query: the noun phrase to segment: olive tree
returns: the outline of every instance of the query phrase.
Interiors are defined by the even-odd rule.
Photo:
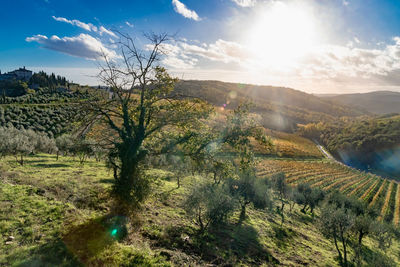
[[[318,188],[313,188],[308,184],[301,183],[295,188],[296,192],[295,193],[295,197],[296,203],[304,206],[301,210],[301,212],[306,213],[309,209],[312,214],[313,212],[315,207],[324,199],[325,195],[324,191]]]
[[[67,134],[65,134],[56,138],[55,143],[56,141],[57,153],[57,161],[58,159],[60,151],[64,156],[71,152],[71,150],[74,144],[74,139],[71,135]]]
[[[89,102],[90,108],[93,113],[92,120],[100,119],[109,129],[107,139],[109,149],[108,158],[108,163],[114,171],[113,195],[118,202],[117,208],[127,211],[132,208],[139,208],[149,192],[151,182],[142,173],[143,162],[150,153],[166,153],[177,145],[185,142],[191,138],[194,130],[201,122],[200,120],[208,116],[210,109],[206,103],[197,99],[189,99],[172,92],[177,79],[171,77],[164,68],[160,66],[160,60],[168,51],[166,45],[170,39],[167,34],[151,34],[146,36],[149,44],[140,49],[135,42],[135,38],[120,33],[119,49],[120,59],[111,59],[104,54],[104,62],[99,64],[100,68],[99,79],[110,88],[110,94],[100,94],[99,100]]]
[[[271,177],[273,189],[276,197],[280,203],[280,207],[276,207],[278,212],[281,217],[281,226],[284,222],[284,207],[287,202],[288,204],[288,200],[290,196],[291,191],[291,187],[286,183],[286,178],[284,172],[279,172],[281,173],[276,174]]]
[[[321,213],[319,221],[319,228],[324,235],[329,238],[333,239],[334,244],[336,249],[338,253],[339,261],[341,266],[348,266],[348,249],[352,232],[351,231],[354,224],[355,219],[355,215],[351,211],[346,209],[343,207],[339,207],[333,204],[325,204],[321,209]]]
[[[215,225],[224,222],[227,218],[229,214],[233,211],[235,206],[234,201],[225,187],[219,186],[214,185],[209,183],[200,184],[193,187],[192,191],[187,198],[184,203],[184,208],[189,215],[194,219],[196,223],[200,228],[200,232],[204,232],[211,225]]]
[[[249,204],[251,204],[257,209],[262,209],[271,208],[272,204],[270,189],[266,179],[262,179],[257,177],[255,172],[255,168],[248,166],[243,167],[238,170],[238,174],[239,178],[237,179],[232,178],[228,180],[229,187],[231,193],[237,200],[240,206],[240,210],[239,223],[243,222],[246,217],[246,209]]]

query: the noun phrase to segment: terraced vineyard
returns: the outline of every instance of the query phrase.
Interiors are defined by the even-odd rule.
[[[375,208],[379,215],[379,220],[388,222],[392,222],[396,225],[399,225],[400,219],[400,190],[397,182],[388,180],[376,175],[359,171],[335,162],[326,160],[306,160],[284,159],[279,160],[269,159],[262,159],[258,166],[258,175],[261,177],[268,177],[281,172],[285,173],[287,181],[290,185],[294,186],[300,183],[307,183],[314,187],[318,187],[328,191],[338,190],[347,195],[366,201],[370,207]]]

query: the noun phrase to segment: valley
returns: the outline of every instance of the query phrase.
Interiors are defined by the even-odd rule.
[[[318,205],[310,211],[301,200],[287,194],[282,211],[278,209],[279,198],[275,196],[274,189],[269,189],[274,199],[273,206],[265,212],[252,205],[247,208],[247,218],[240,224],[235,223],[242,217],[236,209],[221,227],[212,227],[204,233],[198,232],[198,223],[190,218],[185,203],[197,185],[214,180],[224,173],[196,169],[194,165],[179,160],[174,153],[167,157],[152,157],[144,171],[151,182],[151,192],[138,216],[133,216],[129,224],[120,224],[125,217],[112,215],[113,199],[110,195],[114,182],[113,172],[107,165],[106,152],[95,145],[104,141],[106,126],[99,121],[86,130],[87,142],[70,140],[67,134],[81,131],[86,113],[81,110],[79,104],[101,97],[104,92],[77,86],[73,91],[57,92],[42,89],[34,94],[17,97],[3,97],[0,107],[0,126],[30,129],[54,139],[58,152],[42,153],[54,149],[51,145],[36,152],[26,153],[21,150],[21,161],[4,150],[0,166],[1,198],[0,243],[7,244],[0,249],[0,264],[58,266],[132,266],[166,266],[240,264],[247,266],[262,265],[303,266],[337,266],[337,256],[329,238],[322,234],[319,227],[321,212]],[[376,215],[377,221],[397,229],[400,218],[400,192],[398,182],[364,171],[337,162],[316,140],[326,145],[331,153],[337,151],[328,134],[337,137],[339,128],[346,141],[345,132],[354,135],[353,129],[358,128],[360,138],[365,134],[358,124],[364,125],[366,118],[371,122],[365,131],[389,132],[396,138],[396,131],[384,127],[398,128],[392,123],[396,116],[381,117],[370,115],[315,98],[305,106],[300,99],[307,99],[308,95],[291,89],[255,88],[249,85],[240,85],[236,91],[232,84],[216,82],[183,81],[178,85],[176,93],[199,97],[213,104],[215,111],[206,125],[218,131],[228,122],[233,111],[246,99],[254,100],[249,109],[249,116],[260,123],[270,145],[260,144],[256,136],[249,139],[255,158],[255,175],[259,181],[271,181],[283,175],[290,192],[296,192],[304,185],[310,186],[310,190],[321,189],[324,195],[339,194],[364,204]],[[388,266],[400,264],[397,254],[400,244],[391,234],[382,241],[372,234],[364,239],[361,263],[384,262]],[[241,155],[234,148],[221,147],[221,155],[211,159],[217,162],[226,157]],[[272,117],[280,117],[279,121],[286,123],[272,126],[269,122]],[[340,114],[339,120],[330,114],[334,110]],[[347,252],[353,257],[357,256],[355,248]],[[393,239],[390,246],[380,245]],[[273,90],[261,95],[260,90]],[[339,144],[342,139],[333,139]],[[124,236],[118,237],[121,230]],[[370,125],[377,125],[375,130]]]

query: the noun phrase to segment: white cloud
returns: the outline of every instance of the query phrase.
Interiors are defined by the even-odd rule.
[[[69,20],[63,17],[58,17],[52,16],[53,19],[60,22],[64,22],[81,28],[87,31],[94,32],[95,32],[101,35],[106,34],[115,38],[117,38],[117,35],[113,32],[109,30],[102,26],[99,27],[99,28],[95,26],[91,23],[85,23],[75,19],[73,20]]]
[[[349,1],[343,0],[342,3],[344,6],[348,6],[349,5]]]
[[[351,77],[365,78],[366,79],[376,76],[381,76],[382,79],[386,76],[390,76],[393,72],[400,70],[400,38],[398,37],[393,38],[394,44],[385,47],[381,49],[365,49],[330,45],[330,46],[321,47],[318,51],[308,56],[301,67],[311,70],[315,77],[326,78]]]
[[[44,35],[36,35],[31,37],[27,37],[26,40],[28,42],[36,42],[40,44],[45,48],[63,53],[74,56],[92,60],[102,59],[102,55],[104,54],[111,59],[120,58],[114,51],[109,49],[104,46],[101,41],[95,38],[90,35],[81,33],[80,35],[73,37],[63,37],[61,38],[55,35],[50,38]]]
[[[176,12],[180,14],[186,18],[196,20],[194,21],[199,21],[201,20],[197,13],[194,11],[187,8],[183,3],[178,0],[172,0],[172,3]]]
[[[127,21],[125,23],[128,27],[133,28],[134,26],[134,25]]]
[[[316,47],[309,53],[298,59],[283,69],[268,62],[264,59],[257,58],[257,52],[251,50],[243,44],[220,39],[213,43],[203,44],[198,44],[192,41],[188,41],[182,38],[168,45],[166,56],[163,63],[175,70],[188,70],[191,74],[195,70],[204,73],[211,73],[212,68],[226,69],[226,77],[220,78],[227,80],[228,72],[236,73],[238,69],[244,73],[235,80],[246,77],[246,81],[251,82],[251,78],[261,84],[265,83],[303,88],[308,86],[304,89],[316,88],[316,83],[329,89],[338,86],[342,88],[354,86],[363,91],[372,86],[376,89],[380,86],[398,86],[400,82],[400,37],[394,37],[392,44],[385,45],[380,48],[371,49],[357,48],[355,40],[349,46],[327,45]]]
[[[242,7],[250,7],[255,5],[256,4],[256,0],[230,0],[236,3],[238,5]]]
[[[166,65],[175,69],[193,69],[196,64],[197,60],[195,59],[190,60],[186,60],[177,56],[169,55],[169,56],[164,59],[163,59],[162,63]]]
[[[200,58],[216,62],[243,64],[248,60],[249,55],[247,50],[240,44],[219,39],[215,43],[209,44],[205,44],[200,46],[196,44],[190,43],[182,39],[171,44],[165,44],[163,47],[167,55],[163,62],[165,64],[171,67],[180,69],[189,68],[196,66]]]
[[[90,23],[85,23],[78,20],[69,20],[65,18],[61,17],[58,17],[52,16],[53,19],[60,22],[64,22],[81,28],[88,31],[92,31],[97,32],[97,27]]]
[[[117,38],[117,35],[113,32],[107,29],[102,26],[100,26],[99,30],[99,34],[102,35],[103,35],[103,33],[107,34],[115,38]]]

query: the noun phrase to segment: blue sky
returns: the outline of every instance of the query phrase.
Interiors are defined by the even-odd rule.
[[[314,93],[331,93],[362,92],[378,90],[400,90],[400,0],[303,0],[153,0],[149,1],[127,0],[100,1],[64,0],[16,0],[3,2],[0,11],[0,33],[2,37],[0,44],[0,69],[4,72],[23,66],[37,71],[42,69],[64,75],[71,80],[85,84],[97,84],[95,77],[99,51],[106,51],[110,57],[119,58],[114,43],[118,38],[117,31],[136,36],[140,45],[147,44],[140,34],[147,31],[176,33],[176,40],[169,43],[170,54],[161,61],[173,75],[186,79],[205,79],[286,86]]]

